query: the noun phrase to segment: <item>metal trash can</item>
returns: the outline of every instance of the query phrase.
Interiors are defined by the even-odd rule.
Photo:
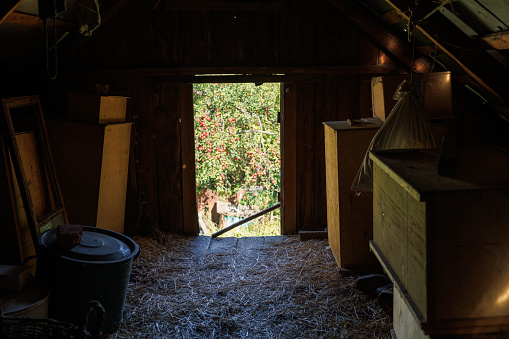
[[[51,318],[81,325],[85,312],[90,301],[97,300],[103,305],[106,311],[103,328],[103,333],[113,333],[120,325],[123,318],[123,311],[132,263],[139,253],[139,247],[131,238],[119,233],[94,227],[83,226],[83,234],[80,243],[71,249],[58,248],[55,244],[57,235],[57,228],[48,230],[39,236],[40,253],[37,264],[37,276],[44,280],[49,284],[51,291],[48,310]],[[89,323],[96,323],[93,319]]]

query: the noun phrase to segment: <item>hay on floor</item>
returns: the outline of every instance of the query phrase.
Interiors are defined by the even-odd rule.
[[[190,250],[188,237],[167,236],[163,244],[146,237],[133,237],[140,246],[140,255],[133,263],[122,325],[110,338],[390,338],[391,312],[380,307],[376,300],[364,294],[355,287],[355,276],[341,276],[326,240],[299,241],[297,237],[292,237],[257,251],[242,251],[232,250],[226,254],[209,254],[199,257]]]

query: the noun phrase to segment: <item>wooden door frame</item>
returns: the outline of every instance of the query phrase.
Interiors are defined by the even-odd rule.
[[[182,185],[182,228],[184,234],[193,235],[199,235],[198,213],[196,199],[196,170],[195,155],[194,132],[194,111],[193,88],[193,84],[181,84],[179,92],[179,109],[180,115],[179,119],[181,131],[181,143]]]
[[[280,197],[281,207],[281,235],[287,235],[296,234],[297,230],[297,156],[296,148],[297,144],[296,136],[297,126],[297,88],[296,83],[281,83],[280,89],[281,111],[280,115],[281,119],[280,133],[281,149],[281,193]]]
[[[291,78],[292,83],[281,82],[285,76],[264,76],[265,82],[275,82],[280,83],[280,114],[281,120],[280,131],[281,175],[280,179],[281,185],[280,199],[281,205],[281,235],[296,234],[296,179],[297,175],[296,152],[296,107],[297,98],[295,77]],[[182,141],[182,156],[183,211],[184,233],[191,234],[198,234],[197,211],[196,200],[192,193],[196,192],[196,174],[194,134],[194,104],[192,96],[192,83],[253,83],[259,81],[258,76],[240,75],[238,76],[208,76],[201,81],[200,77],[191,83],[184,84],[181,88],[180,101]],[[309,82],[309,77],[306,77],[305,82]],[[191,100],[189,105],[189,96]]]

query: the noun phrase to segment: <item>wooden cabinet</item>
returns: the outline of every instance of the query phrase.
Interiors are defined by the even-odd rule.
[[[46,124],[56,169],[70,223],[98,227],[122,233],[124,229],[125,206],[128,174],[128,168],[130,147],[131,123],[123,123],[102,125],[98,124],[89,124],[49,120]]]
[[[426,335],[455,335],[477,333],[487,333],[509,330],[509,216],[505,210],[509,205],[509,152],[489,147],[459,149],[456,174],[452,177],[437,175],[439,150],[413,150],[393,152],[377,152],[370,154],[374,164],[373,221],[373,239],[371,247],[390,276],[407,308]],[[400,324],[399,329],[406,328]]]
[[[369,242],[372,238],[372,193],[364,193],[357,195],[351,188],[352,183],[363,160],[370,143],[379,128],[376,124],[366,122],[355,124],[351,127],[346,121],[324,122],[325,136],[326,180],[327,204],[327,225],[329,242],[339,267],[350,269],[363,269],[372,267],[377,265],[376,259],[369,249]]]

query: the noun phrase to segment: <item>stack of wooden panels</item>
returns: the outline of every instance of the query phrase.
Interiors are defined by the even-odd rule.
[[[68,93],[67,98],[66,121],[59,121],[51,120],[47,121],[47,128],[59,181],[67,211],[70,223],[98,227],[122,233],[124,229],[125,206],[128,176],[131,130],[131,123],[125,123],[128,97],[111,96],[83,93]]]
[[[509,330],[509,227],[509,217],[505,210],[509,204],[509,153],[505,150],[488,147],[459,149],[456,175],[452,177],[438,175],[439,150],[380,152],[371,155],[374,163],[374,174],[373,239],[371,247],[396,286],[394,328],[398,338],[407,338],[410,332],[414,338],[437,337],[460,338],[464,335],[475,335],[468,338],[484,338],[484,334]]]

